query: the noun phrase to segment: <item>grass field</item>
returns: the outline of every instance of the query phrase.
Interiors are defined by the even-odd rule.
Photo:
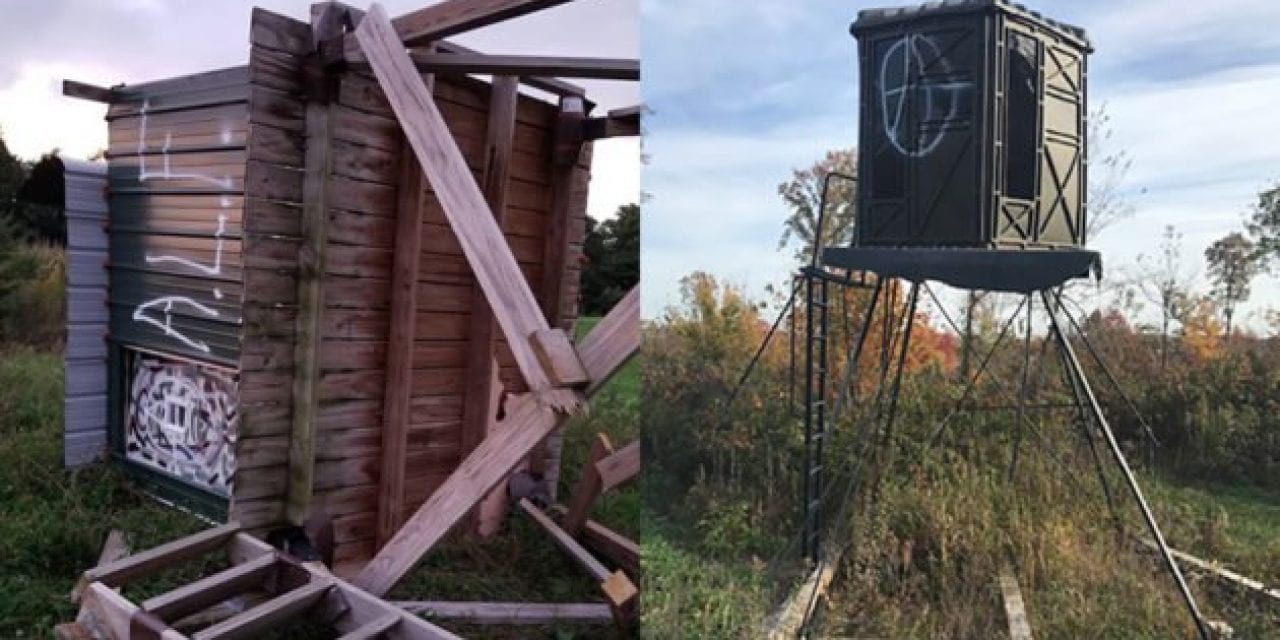
[[[1155,558],[1138,552],[1130,539],[1117,539],[1089,468],[1074,481],[1041,459],[1024,461],[1017,484],[1006,481],[1003,465],[938,463],[923,471],[898,476],[885,487],[878,516],[862,522],[829,598],[823,601],[819,636],[866,638],[939,638],[1006,637],[1003,607],[994,585],[1000,565],[1014,558],[1036,639],[1096,637],[1153,640],[1186,636],[1192,628],[1169,578]],[[734,542],[708,542],[712,536],[689,515],[677,513],[672,517],[647,520],[643,547],[646,565],[645,636],[661,639],[682,631],[699,638],[736,638],[756,635],[764,616],[780,600],[772,558],[731,553]],[[1249,487],[1184,484],[1148,474],[1140,479],[1172,545],[1181,550],[1272,585],[1280,581],[1280,496]],[[1189,579],[1206,615],[1232,625],[1238,638],[1280,638],[1280,606],[1228,587],[1213,577],[1189,571]],[[1145,534],[1136,509],[1126,493],[1119,502],[1129,532]],[[796,523],[776,522],[775,529],[790,531]]]
[[[48,637],[53,624],[74,619],[76,608],[67,597],[77,576],[95,563],[105,536],[113,527],[125,531],[133,549],[142,549],[206,527],[207,523],[134,492],[118,470],[102,465],[70,473],[62,469],[62,356],[13,348],[0,351],[0,638]],[[395,590],[394,596],[409,599],[568,601],[598,601],[598,588],[555,547],[547,535],[520,517],[512,517],[509,530],[489,541],[453,540],[434,552]],[[606,431],[619,444],[636,437],[638,376],[632,363],[598,394],[589,414],[575,419],[566,429],[562,494],[575,479],[595,432]],[[629,486],[601,499],[592,517],[634,537],[638,532],[639,510],[638,490]],[[515,633],[453,627],[469,637],[545,637],[568,638],[614,637],[617,632],[602,628],[523,629]],[[131,597],[160,592],[217,566],[212,560],[130,588]],[[304,633],[283,633],[282,637],[310,637]]]

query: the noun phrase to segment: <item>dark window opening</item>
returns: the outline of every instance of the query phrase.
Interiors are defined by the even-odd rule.
[[[1006,110],[1005,117],[1005,196],[1023,199],[1034,199],[1036,191],[1037,157],[1040,83],[1039,62],[1039,41],[1029,36],[1011,31],[1007,38],[1008,60],[1005,93]]]

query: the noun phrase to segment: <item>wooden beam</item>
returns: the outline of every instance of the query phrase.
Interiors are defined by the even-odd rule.
[[[392,603],[414,614],[428,617],[449,619],[476,625],[547,625],[570,624],[609,624],[614,620],[608,605],[601,603],[456,602],[430,601],[401,601]]]
[[[596,463],[614,453],[614,447],[606,434],[598,433],[589,453],[588,461],[581,473],[570,496],[565,514],[561,521],[561,525],[567,533],[577,537],[588,519],[590,508],[601,493],[601,480]]]
[[[496,415],[494,391],[499,382],[500,369],[495,360],[495,320],[484,291],[477,285],[471,300],[471,325],[468,345],[467,376],[463,410],[462,455],[467,455],[485,438]],[[518,82],[514,77],[494,77],[491,88],[483,176],[483,194],[497,226],[501,231],[505,215],[518,105]],[[482,513],[477,511],[475,523],[482,536],[486,527]]]
[[[62,91],[64,96],[93,101],[102,103],[109,104],[113,101],[114,94],[111,89],[97,86],[72,80],[63,80]]]
[[[566,412],[575,410],[582,400],[576,393],[564,390],[552,390],[537,394],[510,395],[506,404],[506,414],[498,426],[457,468],[364,568],[355,581],[356,585],[375,595],[384,595],[437,543],[453,528],[486,493],[500,482],[520,460],[560,422]]]
[[[1002,597],[1008,624],[1010,640],[1033,640],[1032,633],[1021,591],[1011,566],[1005,563],[999,574],[998,579],[999,587]]]
[[[263,583],[271,573],[276,563],[275,556],[261,556],[245,563],[233,566],[227,569],[144,601],[140,608],[168,622],[197,612],[247,590],[252,587]]]
[[[411,408],[413,365],[418,289],[417,282],[420,264],[425,191],[421,169],[414,155],[402,152],[391,290],[390,326],[386,362],[386,384],[383,403],[382,470],[379,482],[379,501],[376,543],[379,547],[392,537],[402,521],[405,496],[406,455]]]
[[[511,19],[568,2],[570,0],[447,0],[397,17],[392,24],[399,40],[410,46],[441,39],[463,32]]]
[[[641,470],[641,450],[640,441],[636,440],[606,458],[595,463],[595,467],[600,479],[602,493],[610,491],[618,486],[635,478]]]
[[[519,504],[522,510],[550,534],[559,547],[591,576],[600,582],[602,590],[617,618],[622,613],[632,610],[638,591],[627,575],[620,571],[611,572],[587,550],[571,536],[557,525],[548,515],[527,499],[522,499]]]
[[[287,592],[237,615],[191,635],[191,640],[225,640],[257,638],[281,624],[290,620],[317,605],[321,600],[334,586],[330,580],[317,579],[309,583]]]
[[[546,331],[535,332],[531,337],[531,344],[543,367],[556,387],[583,387],[589,383],[590,379],[565,331],[558,328],[553,328]]]
[[[617,137],[634,136],[641,136],[641,113],[643,108],[638,106],[610,111],[605,117],[588,119],[584,125],[584,137],[589,140]]]
[[[550,383],[529,343],[531,333],[549,328],[500,229],[496,223],[456,143],[398,39],[381,5],[374,3],[354,33],[370,62],[371,66],[419,160],[473,271],[513,352],[517,363],[530,389],[536,391],[550,388]]]
[[[556,78],[525,76],[520,76],[521,82],[530,87],[559,96],[574,96],[583,98],[588,114],[595,105],[585,97],[586,90],[582,87]],[[437,44],[439,52],[475,55],[482,55],[480,52],[449,41],[442,41]]]
[[[324,276],[328,233],[330,177],[333,165],[332,143],[335,125],[335,108],[331,101],[335,93],[333,72],[312,61],[309,66],[305,122],[305,145],[302,213],[300,223],[301,244],[297,262],[297,299],[292,384],[292,413],[289,447],[288,481],[284,515],[292,524],[301,526],[310,514],[314,480],[316,415],[319,399],[321,322],[324,311]],[[341,35],[341,24],[322,4],[313,7],[312,25],[313,41],[323,41]]]
[[[413,52],[411,57],[417,69],[424,72],[463,74],[477,74],[526,77],[531,76],[541,76],[636,81],[640,79],[640,62],[633,59],[563,57],[442,53],[431,54]]]
[[[586,394],[591,395],[612,377],[639,349],[641,339],[639,285],[636,286],[597,324],[589,334],[578,343],[578,353],[591,379]]]
[[[122,586],[141,576],[205,554],[220,547],[240,529],[239,524],[234,522],[194,534],[86,571],[82,576],[73,594],[73,599],[78,599],[89,585],[96,582],[112,587]]]

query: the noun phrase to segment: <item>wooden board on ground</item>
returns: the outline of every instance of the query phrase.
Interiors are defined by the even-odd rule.
[[[1004,605],[1011,640],[1032,640],[1032,633],[1023,597],[1012,567],[1006,563],[1002,568],[998,577],[998,583]]]
[[[451,619],[479,625],[545,625],[568,624],[608,624],[614,621],[609,605],[601,603],[558,603],[399,601],[394,604],[408,611],[425,617]]]

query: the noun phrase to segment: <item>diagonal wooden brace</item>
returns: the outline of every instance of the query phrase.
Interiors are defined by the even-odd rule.
[[[486,437],[365,567],[354,582],[374,595],[384,595],[436,544],[551,431],[576,410],[584,397],[575,391],[559,389],[513,396],[508,399],[505,416]],[[639,349],[638,293],[634,290],[581,341],[578,351],[592,379],[588,394],[592,393]]]
[[[456,236],[499,325],[507,339],[518,366],[529,388],[536,392],[553,386],[530,342],[535,333],[548,332],[550,328],[511,250],[461,152],[383,8],[375,2],[360,23],[355,35],[406,136]],[[547,338],[568,342],[567,336],[551,334]]]

